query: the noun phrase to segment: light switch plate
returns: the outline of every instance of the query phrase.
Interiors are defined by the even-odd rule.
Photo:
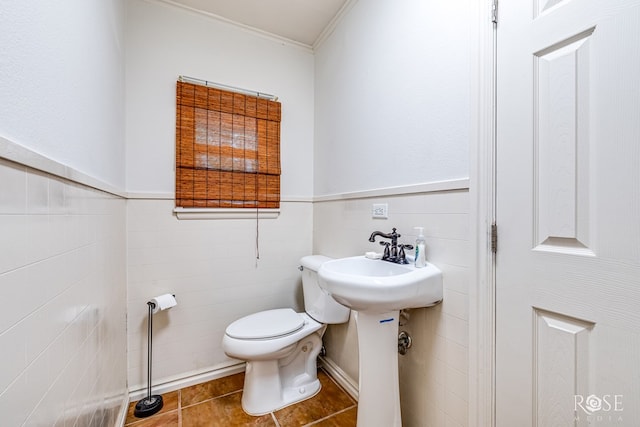
[[[375,218],[387,219],[388,217],[388,204],[384,203],[385,204],[373,204],[372,207],[372,217]]]

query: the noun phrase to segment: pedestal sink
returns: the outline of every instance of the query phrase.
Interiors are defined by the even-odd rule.
[[[328,261],[321,266],[318,272],[320,287],[332,295],[335,300],[357,312],[356,320],[358,333],[359,359],[359,396],[357,420],[359,427],[381,426],[390,427],[401,427],[401,420],[398,375],[398,326],[399,310],[409,308],[427,307],[442,301],[442,272],[429,262],[425,268],[416,268],[412,265],[404,265],[357,256]]]

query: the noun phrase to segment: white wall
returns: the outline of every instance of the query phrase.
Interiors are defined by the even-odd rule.
[[[283,203],[281,215],[276,219],[264,219],[259,221],[260,259],[255,261],[256,220],[178,220],[170,214],[173,204],[172,200],[133,200],[128,202],[128,287],[129,385],[132,390],[141,389],[146,383],[146,338],[147,302],[154,294],[175,293],[178,306],[154,315],[154,383],[160,384],[200,374],[206,375],[239,362],[227,357],[221,347],[224,331],[231,322],[243,316],[265,309],[288,307],[302,310],[300,273],[298,269],[300,258],[311,253],[312,209],[311,203]]]
[[[146,301],[154,295],[168,292],[176,294],[178,306],[154,317],[154,383],[172,383],[199,374],[208,375],[238,362],[227,357],[220,346],[224,330],[230,322],[254,311],[279,307],[301,308],[299,258],[311,253],[313,173],[313,55],[308,49],[263,36],[194,12],[156,1],[131,0],[127,5],[127,187],[133,198],[128,201],[128,289],[129,385],[132,390],[140,389],[146,381]],[[255,265],[256,220],[178,220],[173,213],[175,133],[175,83],[179,74],[277,95],[282,103],[281,152],[282,166],[281,189],[283,201],[279,218],[259,220],[260,261]]]
[[[71,0],[55,2],[44,0],[25,1],[11,0],[3,3],[0,15],[0,43],[2,47],[0,65],[0,135],[14,142],[118,188],[124,188],[124,115],[122,105],[124,94],[123,46],[124,0],[96,1]]]
[[[124,63],[123,52],[124,4],[123,0],[101,1],[68,0],[60,2],[36,1],[3,1],[0,24],[0,232],[0,293],[4,306],[0,314],[0,409],[3,425],[115,425],[126,409],[126,351],[125,200],[91,187],[98,187],[118,191],[124,189]]]
[[[314,204],[314,252],[336,257],[349,256],[381,248],[367,240],[373,230],[389,231],[395,226],[401,234],[403,244],[415,240],[414,226],[424,226],[427,243],[427,258],[444,272],[444,302],[436,307],[411,310],[410,322],[401,328],[413,335],[414,343],[407,356],[400,356],[400,383],[403,426],[467,426],[469,393],[468,378],[468,302],[472,246],[469,223],[470,203],[468,190],[430,191],[430,183],[450,181],[454,189],[469,175],[469,156],[472,124],[471,119],[472,54],[476,7],[468,0],[442,2],[418,0],[391,2],[380,0],[359,0],[352,8],[329,37],[317,50],[315,70],[315,121],[314,192],[319,201]],[[328,359],[354,381],[358,376],[357,330],[354,321],[344,325],[330,325],[325,338]],[[389,203],[389,220],[371,219],[372,203]]]
[[[281,191],[283,197],[312,196],[313,142],[313,55],[309,50],[262,36],[206,16],[156,1],[131,0],[127,4],[127,124],[126,129],[127,151],[127,190],[136,193],[173,193],[175,185],[175,82],[182,75],[276,95],[282,104],[281,147],[282,174]]]
[[[357,2],[328,39],[317,49],[315,72],[316,97],[315,112],[315,196],[468,177],[470,120],[469,93],[470,65],[470,15],[473,10],[469,0],[441,1],[407,0],[399,3],[380,0],[362,0]]]

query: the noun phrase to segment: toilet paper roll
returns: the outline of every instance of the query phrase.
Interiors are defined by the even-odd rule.
[[[154,304],[153,313],[154,314],[161,311],[171,308],[177,305],[177,302],[174,296],[170,294],[163,294],[152,298],[150,302]]]

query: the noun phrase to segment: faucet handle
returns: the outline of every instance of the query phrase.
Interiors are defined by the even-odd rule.
[[[405,249],[411,250],[414,249],[414,246],[409,244],[401,244],[397,246],[400,248],[398,258],[398,263],[403,264],[408,264],[408,261],[406,260]]]
[[[390,256],[390,248],[389,248],[391,243],[390,242],[380,241],[379,244],[385,247],[382,259],[385,260],[389,258]]]

